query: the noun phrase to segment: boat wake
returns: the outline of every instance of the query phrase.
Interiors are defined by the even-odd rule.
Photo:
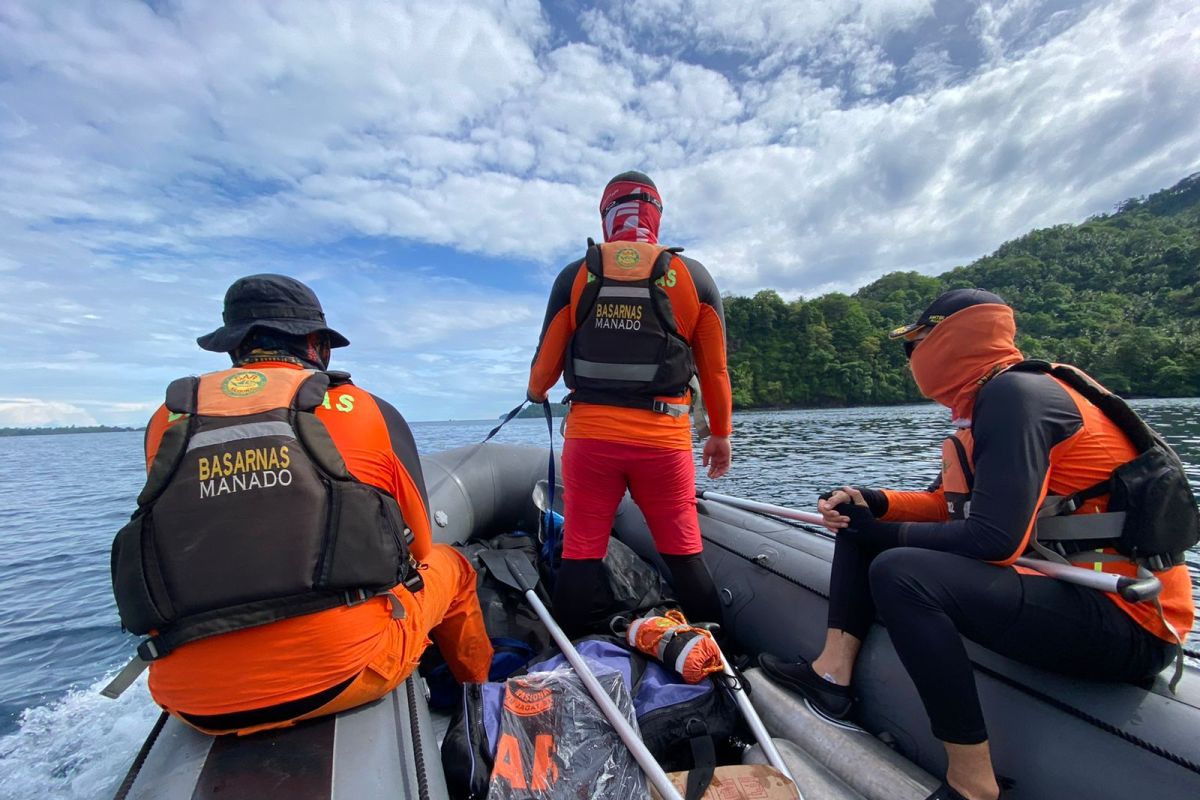
[[[61,798],[65,800],[89,800],[112,796],[160,712],[150,699],[144,675],[117,701],[99,696],[99,690],[111,679],[109,675],[90,686],[72,690],[54,702],[22,711],[18,730],[0,739],[0,800],[26,800],[36,796]]]

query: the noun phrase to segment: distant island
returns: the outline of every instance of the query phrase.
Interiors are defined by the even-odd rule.
[[[1113,213],[1097,215],[1080,224],[1064,224],[1030,232],[970,264],[933,277],[912,271],[890,273],[849,295],[837,293],[787,302],[771,289],[749,297],[724,297],[730,372],[735,408],[830,407],[900,404],[921,400],[900,347],[884,337],[889,329],[912,322],[934,297],[950,288],[977,287],[996,292],[1014,307],[1018,331],[1017,344],[1026,356],[1075,364],[1120,395],[1143,397],[1200,397],[1200,173],[1193,174],[1167,190],[1121,202]]]
[[[543,408],[540,404],[527,406],[515,417],[519,419],[538,418],[544,418],[544,413]],[[553,417],[558,418],[565,417],[568,410],[568,405],[560,403],[551,403],[551,408]],[[505,415],[500,416],[501,420]]]
[[[95,433],[128,432],[145,430],[144,426],[140,427],[130,427],[98,425],[94,426],[71,426],[49,427],[14,427],[0,428],[0,437],[50,435],[84,433]]]

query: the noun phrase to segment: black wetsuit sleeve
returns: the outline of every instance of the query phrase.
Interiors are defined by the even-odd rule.
[[[386,425],[394,454],[412,479],[420,493],[422,501],[427,512],[429,508],[428,493],[415,440],[407,422],[395,407],[377,396],[371,395],[377,405]]]
[[[968,519],[937,523],[903,523],[899,536],[899,545],[928,548],[990,561],[1006,561],[1019,555],[1036,512],[1049,470],[1051,450],[1081,429],[1083,421],[1071,397],[1055,380],[1044,374],[1010,371],[990,381],[981,391],[974,408],[974,443],[975,479]]]
[[[538,346],[533,359],[533,363],[537,363],[543,347],[547,344],[547,335],[555,319],[562,310],[570,308],[572,289],[581,265],[579,260],[563,268],[556,278],[552,286],[539,336]],[[557,339],[555,345],[562,344]]]
[[[700,304],[712,307],[721,322],[722,330],[725,326],[722,298],[711,275],[700,261],[680,255],[690,274],[697,293],[697,297]]]
[[[527,398],[541,400],[557,382],[562,373],[567,349],[574,329],[574,321],[571,317],[571,304],[573,287],[581,269],[581,262],[577,261],[565,267],[559,274],[552,287],[537,347],[532,361],[527,388]]]

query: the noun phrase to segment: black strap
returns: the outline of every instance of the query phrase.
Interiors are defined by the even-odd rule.
[[[599,279],[603,279],[603,265],[601,252],[599,246],[595,244],[593,240],[589,237],[585,258],[585,265],[588,271],[594,275]]]
[[[485,443],[494,437],[504,426],[518,415],[530,401],[524,400],[507,414],[498,425],[493,428],[485,437],[480,444]],[[546,403],[548,409],[548,401]]]
[[[948,438],[953,444],[957,453],[963,473],[967,483],[968,490],[972,490],[974,482],[974,474],[967,454],[963,442],[956,436],[949,436]]]
[[[269,724],[286,722],[316,710],[325,705],[337,697],[357,679],[358,673],[328,689],[299,699],[252,710],[213,715],[201,715],[178,712],[182,718],[199,728],[210,731],[229,731]]]
[[[647,202],[655,206],[661,212],[663,209],[662,203],[652,195],[643,191],[636,191],[615,198],[606,205],[602,211],[602,215],[606,215],[612,208],[624,202],[632,201]]]
[[[554,527],[554,511],[556,480],[556,469],[554,445],[553,416],[548,398],[542,402],[545,420],[547,425],[549,442],[548,477],[547,498],[548,502],[543,521],[546,531],[552,531]]]
[[[693,760],[693,767],[688,773],[685,794],[685,800],[700,800],[711,784],[714,775],[716,763],[715,747],[711,736],[702,735],[691,738],[690,743]]]

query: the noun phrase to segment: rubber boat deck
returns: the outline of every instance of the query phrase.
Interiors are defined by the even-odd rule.
[[[1161,679],[1150,688],[1076,680],[1034,669],[968,643],[992,740],[997,772],[1015,779],[1014,799],[1128,797],[1151,793],[1156,800],[1200,799],[1200,670],[1190,666],[1175,696]],[[419,681],[411,679],[374,704],[289,729],[244,737],[207,737],[171,719],[143,749],[144,761],[131,774],[127,797],[172,800],[240,800],[244,798],[447,798],[434,729],[446,722],[430,716]],[[813,656],[823,644],[832,540],[769,517],[700,501],[705,553],[725,603],[728,629],[747,652]],[[919,781],[901,792],[899,783],[870,792],[865,777],[908,774],[886,771],[898,754],[932,775],[944,774],[944,760],[914,688],[881,626],[876,625],[865,640],[856,675],[867,745],[886,741],[892,748],[850,748],[838,728],[808,717],[800,700],[767,686],[756,699],[774,736],[790,733],[804,744],[803,758],[820,761],[816,769],[842,773],[828,792],[806,791],[806,799],[884,797],[894,800],[921,797]],[[533,484],[546,475],[546,450],[492,444],[448,451],[422,458],[439,541],[454,542],[514,529],[536,530],[536,511],[529,497]],[[642,515],[627,497],[615,520],[616,535],[661,568]]]

